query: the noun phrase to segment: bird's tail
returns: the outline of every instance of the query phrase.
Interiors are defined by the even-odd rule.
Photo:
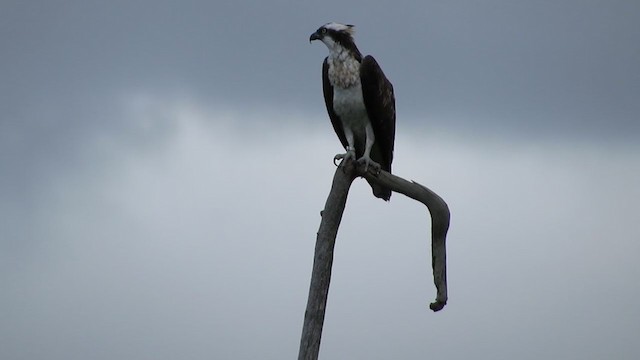
[[[370,185],[372,188],[373,193],[375,197],[380,198],[386,201],[389,201],[392,193],[391,189],[384,187],[381,186],[368,181]]]

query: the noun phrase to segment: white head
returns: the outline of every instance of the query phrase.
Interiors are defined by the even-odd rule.
[[[355,32],[355,29],[353,25],[347,25],[335,22],[331,22],[322,26],[310,36],[310,41],[317,40],[321,41],[333,52],[342,48],[347,50],[357,57],[362,57],[354,42],[353,36]]]
[[[354,25],[349,25],[333,22],[331,22],[324,25],[323,24],[323,28],[325,28],[328,30],[332,30],[332,31],[348,33],[352,38],[355,33],[355,29]]]

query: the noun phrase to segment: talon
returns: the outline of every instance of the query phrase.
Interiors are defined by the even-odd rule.
[[[346,153],[342,154],[336,154],[334,157],[334,165],[338,166],[341,164],[345,164],[345,162],[349,159],[353,159],[354,161],[356,157],[355,152],[355,151],[350,148],[348,148]],[[342,162],[341,163],[337,165],[336,165],[336,161],[339,161],[337,160],[342,160]]]
[[[340,165],[336,163],[336,162],[342,159],[343,157],[344,159],[344,154],[338,154],[334,156],[333,162],[336,167]]]
[[[364,156],[357,160],[359,164],[364,164],[365,168],[364,169],[365,172],[368,172],[369,166],[372,166],[375,170],[376,174],[379,174],[381,167],[379,164],[374,161],[369,157],[365,155],[366,156]]]

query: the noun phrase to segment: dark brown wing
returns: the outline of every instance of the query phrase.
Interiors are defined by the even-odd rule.
[[[328,71],[329,67],[328,62],[328,56],[323,63],[322,75],[323,81],[323,90],[326,107],[332,124],[335,131],[338,137],[344,148],[347,148],[348,144],[346,137],[344,133],[343,126],[341,121],[339,117],[335,112],[333,106],[333,87],[330,82],[328,75]]]
[[[375,138],[374,149],[372,149],[372,159],[380,164],[384,170],[391,172],[391,164],[393,160],[396,115],[395,110],[395,99],[392,85],[386,77],[377,62],[372,56],[368,55],[363,59],[360,69],[360,75],[362,87],[364,103],[374,132]],[[377,155],[378,159],[374,158],[373,154]]]

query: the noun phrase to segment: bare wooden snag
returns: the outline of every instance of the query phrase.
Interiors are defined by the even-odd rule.
[[[437,293],[435,302],[430,304],[430,309],[439,312],[447,303],[446,254],[446,236],[449,226],[450,213],[447,205],[442,198],[427,188],[415,182],[411,182],[384,171],[377,173],[372,168],[367,172],[353,161],[339,165],[334,175],[332,187],[321,215],[322,219],[317,236],[312,274],[298,357],[299,360],[316,360],[318,356],[330,282],[335,242],[338,229],[345,207],[349,189],[354,179],[360,176],[425,204],[431,214],[432,252],[432,268]]]

